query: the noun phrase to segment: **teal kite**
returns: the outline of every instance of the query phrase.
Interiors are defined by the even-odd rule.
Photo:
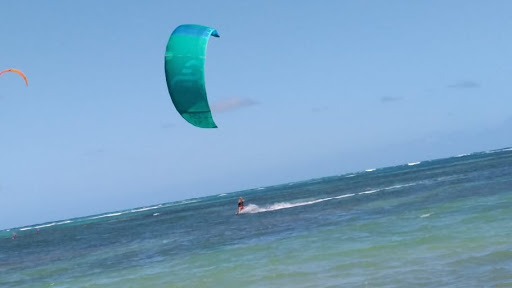
[[[208,103],[205,85],[204,68],[207,44],[210,36],[219,37],[219,35],[215,29],[201,25],[189,24],[178,26],[172,33],[167,44],[165,56],[165,73],[168,90],[173,103],[176,109],[184,119],[193,125],[202,128],[218,128],[212,117],[210,108]]]

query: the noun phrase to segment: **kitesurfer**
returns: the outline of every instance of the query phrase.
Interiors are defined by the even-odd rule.
[[[238,202],[238,215],[244,208],[244,199],[241,197],[239,197]]]

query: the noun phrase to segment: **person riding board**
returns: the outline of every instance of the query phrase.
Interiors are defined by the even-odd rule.
[[[241,197],[239,197],[238,202],[238,215],[244,208],[244,199]]]

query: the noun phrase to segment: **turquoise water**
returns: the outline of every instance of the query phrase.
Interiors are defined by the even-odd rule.
[[[182,201],[0,231],[0,287],[512,287],[512,149],[498,150],[318,179]],[[246,205],[242,215],[235,216],[238,196],[245,197]],[[13,232],[17,233],[16,239],[11,239]]]

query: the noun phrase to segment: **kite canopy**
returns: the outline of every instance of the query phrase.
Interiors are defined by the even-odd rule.
[[[25,75],[24,74],[24,73],[17,69],[11,68],[9,69],[7,69],[0,72],[0,76],[5,73],[9,72],[13,72],[19,74],[24,80],[27,86],[28,86],[28,81]]]
[[[184,119],[193,125],[202,128],[218,128],[213,119],[207,98],[205,85],[204,68],[207,44],[210,36],[219,37],[219,35],[215,29],[204,26],[192,24],[188,24],[178,26],[171,35],[167,44],[165,56],[165,71],[168,90],[173,103],[176,109]]]

